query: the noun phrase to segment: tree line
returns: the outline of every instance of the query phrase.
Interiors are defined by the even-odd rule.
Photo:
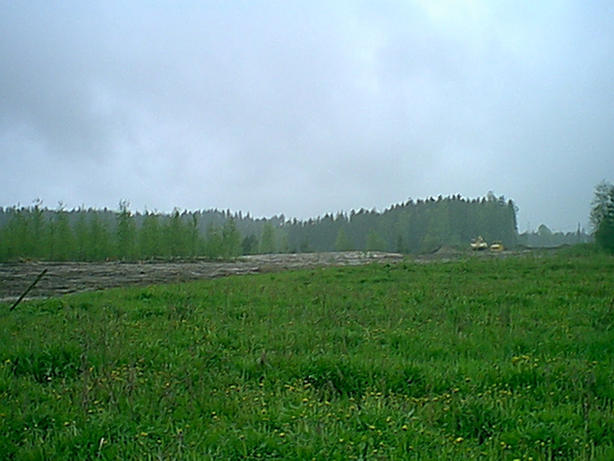
[[[382,212],[365,210],[353,211],[349,214],[339,213],[335,216],[328,214],[321,218],[304,221],[295,220],[286,223],[288,246],[302,251],[326,251],[330,249],[345,250],[371,250],[394,251],[404,253],[433,251],[442,246],[450,246],[467,247],[470,241],[480,235],[489,242],[498,241],[509,247],[516,245],[517,235],[516,207],[512,201],[489,193],[486,197],[471,200],[463,198],[459,195],[454,196],[412,200],[392,206]]]
[[[524,246],[532,248],[552,248],[565,245],[572,245],[593,242],[592,236],[579,226],[575,232],[553,232],[546,224],[541,224],[536,231],[529,231],[522,233],[518,236],[518,244]]]
[[[443,245],[466,247],[470,240],[480,235],[489,242],[499,241],[508,247],[516,245],[518,237],[514,202],[490,193],[485,198],[465,199],[459,195],[406,201],[382,211],[360,209],[345,213],[329,214],[309,220],[286,219],[282,214],[265,219],[228,211],[212,210],[184,211],[176,209],[170,214],[154,212],[132,212],[127,201],[120,202],[118,210],[82,208],[66,210],[63,206],[50,210],[37,201],[33,206],[0,208],[0,260],[7,261],[22,259],[91,261],[111,259],[132,260],[155,258],[232,258],[240,255],[260,253],[365,250],[395,251],[404,253],[433,251]]]

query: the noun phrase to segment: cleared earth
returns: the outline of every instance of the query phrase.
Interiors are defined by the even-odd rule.
[[[218,261],[196,260],[189,261],[101,262],[25,262],[0,264],[0,300],[8,301],[18,297],[36,278],[46,268],[47,272],[28,294],[28,298],[51,296],[130,285],[146,285],[162,283],[171,283],[233,275],[313,267],[358,265],[373,262],[391,263],[401,261],[404,256],[395,253],[354,251],[347,252],[252,255],[239,258],[233,261]]]

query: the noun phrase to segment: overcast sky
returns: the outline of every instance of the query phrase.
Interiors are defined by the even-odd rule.
[[[470,197],[483,196],[489,191],[515,200],[520,231],[544,223],[556,230],[575,230],[579,222],[586,227],[594,186],[603,179],[614,180],[614,1],[475,1],[457,2],[431,1],[199,1],[61,2],[0,0],[0,206],[29,205],[37,198],[53,209],[60,200],[70,209],[79,205],[116,208],[122,198],[130,201],[132,210],[156,210],[222,208],[263,216],[312,217],[341,210],[383,208],[413,198],[454,194]]]

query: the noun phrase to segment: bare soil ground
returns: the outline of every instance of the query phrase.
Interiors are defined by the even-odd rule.
[[[28,294],[28,298],[44,297],[130,285],[144,285],[179,282],[233,275],[314,267],[360,265],[373,262],[390,263],[401,261],[404,256],[394,253],[353,251],[343,252],[257,255],[245,256],[232,261],[213,261],[199,260],[177,261],[113,262],[35,262],[0,263],[0,301],[11,301],[17,299],[45,268],[47,272]]]

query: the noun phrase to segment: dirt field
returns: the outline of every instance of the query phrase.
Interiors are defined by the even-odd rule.
[[[54,296],[70,293],[130,285],[143,285],[204,279],[239,274],[276,271],[299,268],[312,267],[357,265],[372,262],[397,262],[403,259],[403,255],[392,253],[355,251],[323,253],[256,255],[242,257],[232,262],[190,261],[151,261],[134,263],[114,262],[91,263],[81,262],[42,262],[0,263],[0,301],[13,301],[30,285],[43,270],[47,268],[47,272],[29,293],[27,298]]]

